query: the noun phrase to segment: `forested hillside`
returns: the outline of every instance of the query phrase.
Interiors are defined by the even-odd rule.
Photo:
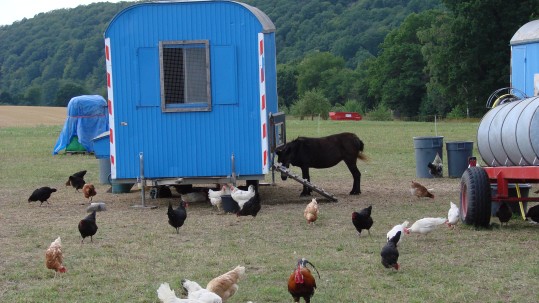
[[[63,9],[37,15],[33,18],[20,21],[0,29],[0,103],[35,105],[65,105],[71,96],[83,93],[105,94],[105,70],[103,46],[103,33],[108,23],[116,13],[136,2],[123,2],[119,3],[96,3],[71,9]],[[287,63],[293,60],[300,60],[308,53],[314,51],[328,51],[344,58],[348,67],[353,68],[362,60],[377,55],[378,46],[390,30],[397,27],[410,12],[416,12],[439,5],[439,0],[403,0],[381,1],[363,0],[359,1],[343,0],[324,1],[320,0],[247,0],[243,2],[256,6],[268,14],[277,27],[276,35],[278,58],[278,63]]]
[[[265,12],[276,25],[278,88],[280,108],[302,117],[320,115],[325,117],[330,109],[376,113],[379,118],[404,117],[415,119],[436,115],[446,117],[483,116],[485,101],[494,90],[509,86],[510,39],[520,26],[539,17],[539,1],[534,0],[311,0],[242,0]],[[103,32],[114,15],[134,2],[98,3],[45,13],[0,28],[0,104],[65,106],[71,97],[82,94],[106,94]]]

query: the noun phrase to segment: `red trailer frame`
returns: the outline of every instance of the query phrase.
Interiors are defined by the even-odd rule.
[[[511,203],[539,201],[539,197],[509,197],[509,183],[539,183],[539,166],[519,166],[497,167],[481,167],[475,166],[475,159],[471,159],[469,168],[463,174],[461,179],[460,212],[461,220],[465,223],[477,226],[487,227],[490,223],[492,201],[502,201]],[[497,184],[497,189],[496,194],[492,197],[491,188],[491,184]]]

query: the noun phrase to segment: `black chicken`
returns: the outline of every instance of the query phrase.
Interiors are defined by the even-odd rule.
[[[438,153],[437,153],[433,161],[428,163],[427,166],[429,170],[429,174],[433,176],[434,177],[443,177],[443,163]]]
[[[76,189],[77,193],[78,191],[78,190],[83,188],[86,183],[84,179],[80,177],[73,175],[71,175],[68,181],[71,186]]]
[[[84,179],[84,177],[87,171],[85,170],[81,171],[80,171],[73,174],[71,176],[77,177],[83,179]],[[70,186],[72,185],[70,180],[69,177],[66,183],[65,182],[66,186]]]
[[[37,189],[36,189],[31,195],[28,200],[29,204],[31,202],[39,201],[41,202],[40,206],[41,206],[43,202],[47,202],[48,205],[48,200],[50,197],[52,193],[57,191],[57,189],[48,187],[42,187]]]
[[[536,205],[527,210],[526,218],[534,222],[539,223],[539,205]]]
[[[398,262],[399,253],[397,247],[397,243],[400,241],[401,231],[398,231],[386,244],[381,251],[381,261],[382,265],[386,268],[394,268],[398,270],[400,266]]]
[[[96,224],[96,211],[94,210],[91,214],[87,216],[79,222],[78,227],[80,233],[82,237],[81,244],[82,244],[85,238],[89,236],[91,237],[91,242],[93,242],[93,235],[95,235],[97,231],[98,227]]]
[[[352,222],[358,232],[359,237],[360,236],[363,229],[367,229],[370,236],[370,228],[371,228],[373,224],[373,220],[371,217],[372,205],[368,207],[363,209],[359,212],[353,212],[352,215]]]
[[[185,207],[185,202],[182,200],[180,200],[180,204],[177,209],[173,210],[172,205],[170,201],[167,213],[168,218],[168,222],[171,226],[175,228],[177,233],[179,234],[179,229],[184,223],[187,217],[187,213]]]
[[[496,217],[498,217],[500,221],[500,222],[502,226],[504,222],[506,226],[508,225],[508,221],[511,219],[512,215],[513,214],[511,208],[506,204],[508,203],[503,202],[498,209],[496,213]]]
[[[258,191],[257,193],[256,191],[255,196],[252,197],[244,204],[242,209],[237,212],[237,216],[247,216],[252,215],[250,216],[256,217],[261,208],[260,197]]]

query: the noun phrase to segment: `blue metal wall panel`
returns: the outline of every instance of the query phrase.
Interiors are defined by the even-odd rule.
[[[539,73],[539,43],[535,42],[536,43],[523,44],[512,46],[511,65],[511,86],[516,88],[524,92],[529,96],[534,96],[534,75]]]
[[[261,151],[257,43],[257,36],[263,29],[259,19],[243,6],[233,2],[223,1],[203,2],[175,2],[147,3],[132,6],[119,13],[111,22],[105,33],[111,44],[115,123],[115,135],[117,178],[136,178],[139,174],[139,153],[144,152],[145,176],[149,178],[176,177],[206,177],[231,175],[231,154],[235,155],[237,175],[261,175]],[[158,42],[168,40],[209,40],[211,53],[212,46],[222,46],[233,49],[236,57],[235,73],[237,81],[236,102],[213,103],[211,112],[162,112],[160,107],[159,80],[154,78],[159,74]],[[268,113],[277,111],[277,101],[274,34],[270,33],[266,35],[266,57],[271,63],[266,72]],[[211,82],[220,81],[215,75],[220,74],[213,67],[220,68],[218,60],[227,60],[227,58],[218,58],[211,61]],[[227,98],[235,95],[228,92]],[[221,96],[211,95],[218,100]]]

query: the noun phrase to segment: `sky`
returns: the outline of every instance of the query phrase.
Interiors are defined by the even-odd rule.
[[[40,13],[47,12],[57,9],[68,8],[73,8],[81,5],[85,5],[97,2],[118,2],[121,0],[107,0],[109,1],[101,0],[0,0],[0,25],[11,25],[14,21],[19,21],[25,18],[29,19]],[[131,0],[123,0],[127,2]]]

